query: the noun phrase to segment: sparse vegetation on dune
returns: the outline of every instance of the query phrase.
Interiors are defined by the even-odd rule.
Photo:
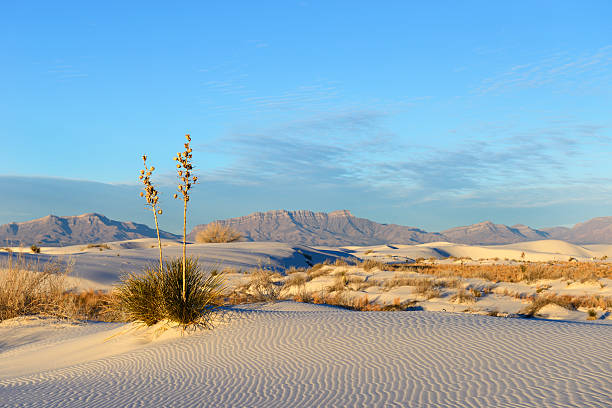
[[[488,281],[482,277],[506,277],[508,282],[514,282],[519,272],[530,277],[529,265],[522,269],[505,265],[481,265],[468,268],[456,266],[437,268],[438,264],[429,267],[398,265],[382,266],[378,261],[350,265],[342,263],[338,266],[328,262],[317,264],[304,271],[292,270],[284,276],[270,272],[253,271],[249,281],[229,296],[230,303],[241,303],[287,299],[303,302],[334,305],[354,310],[404,310],[414,308],[417,303],[430,301],[460,304],[474,304],[465,311],[478,311],[479,300],[491,295],[502,295],[533,304],[522,308],[521,315],[532,315],[531,306],[535,311],[549,303],[568,305],[570,309],[587,308],[602,310],[612,309],[612,299],[597,295],[579,296],[543,294],[539,287],[550,288],[550,285],[540,285],[526,292],[515,292],[503,286],[504,281]],[[537,273],[538,279],[550,279],[554,276],[571,276],[575,278],[582,278],[584,282],[597,281],[593,276],[609,276],[600,265],[564,264],[559,265],[546,263],[539,265],[531,265]],[[405,294],[390,301],[388,293],[403,287],[409,288],[410,295]],[[272,289],[273,296],[267,296],[252,289],[257,281],[263,282],[260,287]],[[521,282],[527,288],[533,287],[535,282],[525,277]],[[513,313],[496,311],[493,315],[506,316]],[[491,275],[496,266],[503,267],[501,272]],[[384,274],[390,269],[397,271],[392,277]],[[488,305],[481,312],[491,312]],[[571,270],[565,272],[562,268],[570,266]]]
[[[58,261],[43,263],[36,261],[31,261],[20,254],[13,256],[9,256],[4,262],[0,263],[0,321],[24,315],[48,315],[61,318],[89,320],[115,321],[122,318],[113,312],[112,304],[114,300],[112,295],[102,291],[92,291],[76,292],[69,290],[67,279],[71,272],[72,264]]]
[[[563,279],[583,282],[596,280],[600,278],[612,278],[612,266],[606,263],[590,262],[531,262],[518,265],[491,264],[463,265],[437,263],[433,264],[418,263],[414,264],[388,264],[385,270],[391,270],[422,273],[438,277],[465,278],[480,278],[494,282],[533,282],[543,279]]]

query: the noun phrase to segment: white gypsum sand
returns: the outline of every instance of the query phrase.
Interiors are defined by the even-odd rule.
[[[610,338],[612,327],[569,322],[499,318],[435,312],[355,312],[323,306],[285,302],[264,305],[247,305],[237,308],[233,318],[213,330],[153,339],[150,329],[134,330],[130,325],[104,324],[54,327],[63,323],[27,323],[22,336],[5,336],[19,329],[17,322],[9,321],[0,324],[1,349],[0,398],[3,406],[29,406],[33,407],[198,406],[223,407],[250,406],[406,406],[525,407],[529,406],[582,407],[610,406],[612,382]],[[70,352],[80,342],[89,349],[90,353]],[[52,366],[57,355],[63,360]]]

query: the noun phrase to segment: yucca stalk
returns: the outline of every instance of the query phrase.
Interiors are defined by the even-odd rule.
[[[185,289],[186,253],[186,231],[187,209],[187,204],[189,200],[189,191],[193,185],[197,183],[197,177],[193,175],[192,156],[192,150],[190,147],[191,138],[189,134],[185,135],[187,141],[184,145],[185,149],[183,152],[178,152],[174,160],[178,162],[176,166],[179,180],[178,189],[184,204],[183,221],[183,245],[182,268],[183,275],[182,284],[182,298],[184,302],[186,298]],[[178,198],[178,194],[174,193],[174,198]]]
[[[155,169],[152,165],[149,169],[146,162],[148,156],[144,155],[142,157],[144,165],[144,170],[141,169],[139,179],[143,181],[145,192],[140,192],[140,196],[146,198],[147,203],[146,205],[150,208],[153,213],[154,217],[157,236],[159,251],[159,258],[160,272],[163,271],[162,252],[162,247],[157,215],[162,214],[162,210],[158,208],[158,201],[159,199],[158,192],[152,184],[150,178]]]

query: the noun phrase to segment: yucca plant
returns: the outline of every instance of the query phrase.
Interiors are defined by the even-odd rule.
[[[161,215],[162,211],[159,207],[158,201],[159,201],[158,191],[154,188],[150,178],[155,168],[152,166],[147,168],[147,156],[143,155],[142,157],[144,165],[144,170],[141,169],[139,179],[144,183],[144,192],[140,192],[140,196],[146,198],[147,204],[146,204],[151,210],[153,212],[157,236],[159,251],[159,261],[160,271],[163,271],[162,252],[162,246],[160,236],[158,220],[158,214]]]
[[[149,326],[154,324],[165,318],[164,303],[162,295],[163,277],[163,273],[151,264],[144,268],[144,273],[130,273],[121,277],[121,282],[116,291],[116,295],[118,302],[118,306],[130,321],[140,321]]]
[[[193,258],[188,258],[185,263],[185,280],[183,281],[182,259],[176,258],[166,262],[162,274],[155,267],[149,266],[145,268],[144,274],[129,274],[124,276],[116,293],[120,309],[130,321],[140,321],[149,326],[155,324],[164,319],[179,323],[183,328],[190,326],[200,326],[211,329],[214,312],[222,305],[224,289],[223,285],[224,277],[220,274],[213,274],[202,269],[197,260]],[[182,295],[183,282],[185,282],[185,300]]]
[[[166,262],[162,294],[166,318],[179,323],[184,327],[192,325],[202,326],[208,328],[212,328],[212,318],[216,310],[222,305],[224,288],[223,284],[224,278],[222,274],[213,274],[203,270],[196,259],[190,257],[186,259],[174,259]]]
[[[181,195],[181,199],[184,203],[183,222],[183,246],[182,269],[183,273],[182,294],[183,301],[186,301],[186,285],[185,281],[186,277],[186,230],[187,208],[187,204],[189,200],[189,191],[197,182],[198,178],[193,175],[192,154],[192,150],[190,147],[191,138],[189,134],[186,134],[187,143],[184,143],[185,150],[182,152],[178,152],[174,160],[178,162],[176,165],[179,180],[178,191]],[[179,198],[178,194],[174,193],[174,199]]]

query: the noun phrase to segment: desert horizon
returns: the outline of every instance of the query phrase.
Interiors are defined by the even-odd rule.
[[[0,1],[0,313],[0,407],[254,407],[575,408],[612,406],[612,132],[612,3],[604,0],[417,2],[313,1],[143,2]]]

